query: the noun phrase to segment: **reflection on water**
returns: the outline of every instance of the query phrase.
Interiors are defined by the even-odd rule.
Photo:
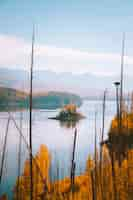
[[[48,148],[50,152],[52,161],[51,165],[51,169],[50,173],[54,174],[55,170],[58,162],[59,171],[61,171],[60,178],[70,175],[70,171],[72,152],[73,139],[74,133],[74,128],[76,124],[78,132],[77,139],[75,160],[76,162],[76,175],[77,175],[84,171],[86,166],[86,162],[89,154],[93,154],[94,150],[94,135],[95,131],[94,127],[95,111],[97,110],[98,113],[97,118],[97,134],[98,136],[97,141],[99,145],[100,131],[102,124],[102,101],[85,101],[79,110],[86,118],[81,120],[77,123],[61,123],[56,120],[51,120],[47,118],[56,116],[60,110],[51,111],[47,110],[34,110],[33,113],[33,149],[34,154],[37,152],[41,144],[45,144]],[[19,136],[17,131],[12,121],[10,124],[8,137],[6,154],[6,158],[4,166],[5,168],[3,177],[2,182],[1,192],[7,191],[7,189],[12,192],[12,187],[15,183],[17,175],[18,169],[18,152]],[[107,137],[107,133],[109,129],[111,121],[116,111],[115,107],[116,103],[112,101],[107,101],[105,121],[106,119],[105,130],[105,138]],[[0,149],[3,143],[3,138],[7,122],[8,115],[5,111],[0,114]],[[26,110],[23,113],[23,125],[22,132],[28,142],[29,126],[28,128],[29,120],[29,114]],[[22,164],[21,169],[23,169],[24,162],[29,156],[28,152],[24,143],[23,142],[22,148],[21,161]],[[12,112],[12,114],[19,126],[20,120],[20,112]],[[65,154],[65,159],[63,158]]]
[[[79,120],[75,121],[59,121],[61,127],[70,128],[75,128],[76,126],[79,122]]]

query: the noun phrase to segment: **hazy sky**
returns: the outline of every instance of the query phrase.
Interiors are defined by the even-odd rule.
[[[126,44],[125,71],[133,75],[133,0],[102,0],[36,0],[0,0],[0,67],[21,68],[25,68],[29,69],[31,45],[32,26],[34,22],[36,26],[36,34],[35,67],[36,69],[53,70],[59,72],[61,71],[65,72],[82,73],[89,72],[101,75],[107,75],[118,74],[120,70],[120,59],[122,34],[124,30],[126,33]]]

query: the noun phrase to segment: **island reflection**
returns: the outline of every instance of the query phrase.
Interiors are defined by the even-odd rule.
[[[61,127],[72,128],[74,128],[76,125],[81,119],[85,118],[82,114],[77,111],[77,106],[74,104],[69,104],[64,106],[56,117],[49,118],[49,119],[58,120],[60,124]]]

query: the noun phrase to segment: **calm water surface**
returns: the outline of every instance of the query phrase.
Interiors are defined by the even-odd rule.
[[[45,144],[48,148],[51,155],[52,161],[51,165],[50,174],[52,179],[56,179],[57,165],[59,168],[59,179],[70,175],[70,171],[72,150],[73,139],[74,133],[74,128],[68,128],[64,125],[60,124],[60,122],[55,120],[47,119],[56,115],[60,110],[53,111],[47,110],[34,110],[33,113],[33,148],[34,154],[37,152],[41,144]],[[76,148],[76,174],[82,173],[85,169],[86,165],[86,161],[89,154],[93,155],[94,149],[94,137],[95,115],[95,111],[97,111],[97,140],[98,146],[101,131],[102,123],[102,101],[84,101],[83,104],[79,110],[86,118],[82,120],[76,125],[78,132]],[[0,193],[7,192],[11,195],[12,190],[18,173],[18,151],[19,135],[12,121],[10,121],[8,139],[7,143],[6,156],[4,166],[4,171],[2,180],[2,184],[0,188]],[[110,126],[111,120],[115,114],[116,110],[115,103],[114,101],[107,101],[106,105],[105,128],[105,138],[106,138]],[[2,152],[3,138],[5,131],[8,117],[8,113],[2,112],[0,115],[0,152]],[[23,115],[22,130],[23,134],[28,142],[28,124],[29,114],[27,111],[23,111]],[[22,159],[21,157],[22,169],[26,158],[28,158],[28,152],[26,146],[23,141],[22,148]],[[20,112],[12,113],[18,125],[20,127]]]

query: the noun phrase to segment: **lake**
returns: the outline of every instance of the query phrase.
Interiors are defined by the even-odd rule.
[[[57,168],[56,166],[59,166],[59,178],[62,178],[66,176],[70,176],[70,170],[72,154],[72,148],[75,128],[73,127],[68,128],[65,124],[60,124],[59,121],[47,119],[50,117],[54,117],[60,110],[33,110],[33,149],[34,155],[38,151],[41,144],[45,144],[48,148],[51,155],[52,160],[50,172],[51,176],[51,179],[56,179],[56,176],[55,176]],[[80,122],[76,124],[77,129],[78,133],[77,135],[76,152],[76,159],[75,157],[76,165],[76,173],[77,175],[84,172],[88,155],[93,155],[94,151],[95,119],[95,112],[97,112],[97,143],[99,146],[99,140],[101,135],[102,121],[102,101],[84,101],[82,106],[78,109],[86,118],[81,120]],[[12,189],[15,183],[18,172],[18,154],[19,134],[15,127],[13,122],[10,120],[9,128],[5,161],[1,187],[0,188],[0,193],[6,192],[11,196]],[[105,139],[107,136],[111,121],[114,116],[116,112],[116,103],[113,101],[107,101],[106,104],[105,127]],[[4,112],[0,112],[0,152],[2,152],[2,148],[5,131],[8,117],[8,113]],[[23,111],[22,114],[23,118],[22,123],[22,132],[28,142],[28,132],[29,114],[27,111]],[[21,160],[22,165],[20,169],[23,169],[24,162],[28,156],[28,151],[23,141],[22,147]],[[20,125],[20,112],[12,112],[11,114],[13,115],[19,127]]]

